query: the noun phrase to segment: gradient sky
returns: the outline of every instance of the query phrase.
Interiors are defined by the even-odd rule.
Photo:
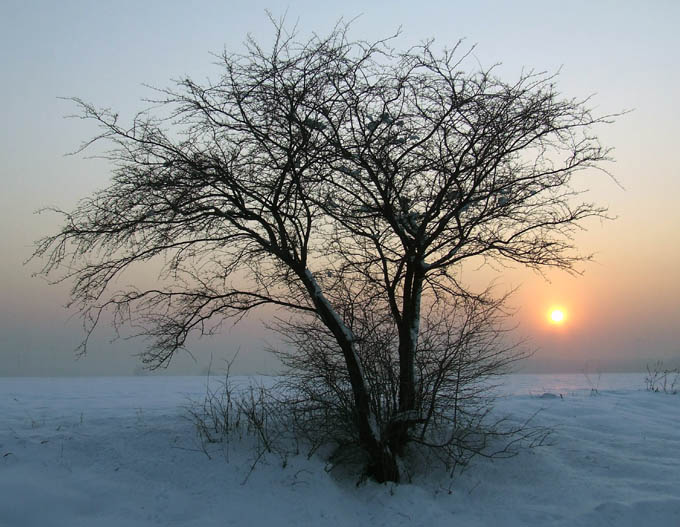
[[[163,87],[182,74],[200,80],[220,74],[209,52],[240,51],[247,33],[265,41],[272,33],[264,9],[298,24],[302,38],[312,31],[325,34],[340,17],[356,19],[351,36],[370,40],[389,35],[401,26],[403,33],[396,44],[402,48],[433,36],[439,45],[452,45],[460,38],[477,45],[474,55],[484,67],[501,61],[499,72],[507,80],[516,78],[522,68],[552,71],[562,68],[558,85],[565,97],[594,95],[593,104],[602,113],[635,110],[597,132],[604,144],[614,147],[616,162],[607,166],[623,188],[596,171],[577,176],[591,199],[610,208],[616,222],[591,221],[576,240],[582,253],[596,253],[595,262],[584,264],[582,277],[549,271],[543,276],[517,268],[499,272],[466,270],[464,279],[479,286],[495,278],[501,288],[521,286],[513,299],[520,334],[528,336],[539,350],[530,366],[535,369],[604,370],[638,367],[653,359],[680,360],[680,169],[677,161],[680,109],[680,38],[677,31],[680,2],[574,1],[570,2],[346,1],[330,5],[316,1],[287,2],[59,1],[3,0],[0,4],[0,50],[2,117],[0,140],[0,375],[130,374],[138,367],[131,355],[143,347],[139,342],[109,343],[106,329],[100,332],[88,357],[74,362],[73,351],[81,335],[80,323],[61,307],[67,300],[67,287],[48,287],[42,279],[30,277],[37,264],[22,265],[31,253],[34,240],[57,229],[57,216],[33,212],[49,204],[67,209],[108,181],[106,162],[65,155],[95,133],[90,123],[64,117],[75,109],[59,96],[76,96],[100,106],[111,106],[125,119],[146,106],[139,99],[151,95],[143,83]],[[271,364],[262,350],[266,333],[253,318],[223,336],[196,345],[195,360],[181,356],[170,372],[202,372],[212,352],[217,362],[241,348],[236,368],[242,372],[266,371]],[[560,328],[547,324],[547,310],[553,305],[563,305],[569,318]]]

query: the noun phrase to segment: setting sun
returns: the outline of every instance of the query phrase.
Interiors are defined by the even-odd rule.
[[[552,310],[550,314],[550,318],[552,322],[558,324],[563,322],[564,320],[564,313],[562,310],[556,309]]]
[[[549,310],[549,319],[550,323],[557,325],[564,323],[566,316],[565,311],[561,308],[553,308]]]

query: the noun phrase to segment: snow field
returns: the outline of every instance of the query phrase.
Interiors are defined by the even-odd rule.
[[[492,460],[477,458],[452,480],[441,467],[417,467],[411,484],[396,485],[361,484],[341,470],[328,471],[323,457],[292,456],[284,463],[275,455],[262,460],[251,473],[255,453],[247,439],[209,447],[210,458],[205,455],[184,409],[191,399],[200,400],[205,393],[205,379],[193,377],[82,378],[72,379],[0,378],[0,527],[113,526],[347,525],[508,526],[680,526],[680,396],[644,392],[642,375],[604,375],[587,381],[584,376],[510,375],[496,411],[520,422],[537,411],[535,425],[554,427],[550,446],[527,450],[512,458]],[[563,397],[542,398],[545,392]]]

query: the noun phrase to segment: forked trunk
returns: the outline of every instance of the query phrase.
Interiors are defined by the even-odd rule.
[[[397,453],[384,441],[376,419],[370,404],[370,399],[364,372],[355,348],[353,334],[338,315],[325,297],[320,287],[309,270],[305,270],[302,279],[313,301],[318,314],[325,325],[333,334],[343,353],[353,393],[357,426],[359,431],[359,439],[370,458],[367,468],[369,475],[379,482],[393,481],[398,483],[400,474],[396,457]]]

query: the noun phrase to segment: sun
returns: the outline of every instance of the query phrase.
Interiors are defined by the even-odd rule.
[[[562,309],[556,308],[550,310],[549,317],[551,323],[556,324],[562,324],[565,320],[565,313]]]

